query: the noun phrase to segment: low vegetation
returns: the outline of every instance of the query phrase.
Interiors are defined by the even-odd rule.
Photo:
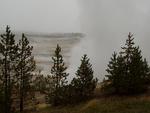
[[[66,106],[61,106],[57,107],[42,105],[38,105],[38,110],[35,112],[30,112],[33,113],[150,113],[150,96],[148,96],[149,94],[148,95],[130,96],[114,96],[99,98],[93,99],[89,101],[81,103],[77,105],[71,106],[70,105]]]

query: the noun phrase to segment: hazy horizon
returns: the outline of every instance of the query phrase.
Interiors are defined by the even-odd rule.
[[[0,6],[0,12],[1,16],[0,25],[0,30],[4,30],[7,24],[9,25],[14,33],[17,32],[31,32],[47,34],[54,33],[81,33],[85,34],[85,37],[71,48],[69,60],[71,64],[68,71],[74,73],[79,65],[82,54],[87,54],[91,60],[95,72],[95,76],[102,80],[106,72],[105,70],[110,59],[111,55],[114,51],[120,51],[120,47],[124,45],[126,39],[129,32],[131,32],[134,34],[136,45],[139,45],[143,55],[150,63],[150,54],[149,50],[150,34],[149,30],[150,28],[149,23],[150,25],[150,6],[149,8],[150,1],[146,0],[128,0],[124,1],[116,0],[93,0],[95,1],[89,0],[67,0],[63,1],[57,0],[27,0],[23,1],[17,0],[10,1],[6,0],[2,0]],[[44,46],[41,43],[40,47]]]

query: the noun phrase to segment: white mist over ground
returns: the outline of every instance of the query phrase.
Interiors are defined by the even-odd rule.
[[[0,9],[0,13],[1,17],[0,22],[0,29],[3,30],[6,25],[10,25],[14,33],[15,31],[23,32],[30,32],[43,33],[47,34],[55,32],[56,33],[73,33],[80,32],[86,34],[86,36],[76,43],[71,46],[72,49],[68,53],[71,57],[68,59],[70,60],[68,72],[72,73],[70,79],[73,77],[75,72],[80,64],[80,59],[83,54],[87,54],[91,60],[95,72],[95,76],[102,80],[105,74],[106,74],[105,70],[110,59],[111,55],[114,51],[120,51],[120,47],[124,45],[126,39],[129,32],[132,32],[134,35],[136,44],[139,45],[142,50],[144,56],[150,63],[150,51],[149,53],[150,45],[149,46],[150,38],[150,1],[148,0],[95,0],[23,0],[1,0]],[[42,38],[38,42],[38,48],[43,48],[44,44],[39,42],[46,39]],[[40,61],[46,62],[44,61],[47,59],[42,56]],[[48,46],[54,41],[46,41]],[[48,52],[50,45],[45,50]],[[45,68],[46,63],[41,67]],[[39,49],[41,53],[44,51]],[[57,42],[62,42],[61,40]],[[36,48],[36,42],[35,45]]]
[[[111,54],[115,51],[119,52],[122,45],[123,47],[128,34],[130,32],[134,33],[135,41],[136,45],[139,45],[143,55],[150,63],[150,53],[149,51],[150,47],[149,43],[150,43],[150,11],[150,1],[148,0],[127,0],[123,1],[119,0],[78,0],[78,1],[80,8],[80,19],[81,31],[85,33],[87,36],[85,40],[84,39],[78,48],[77,46],[74,51],[78,52],[78,50],[84,50],[88,55],[91,59],[95,72],[95,74],[101,81],[106,73],[105,69],[107,68],[108,61],[110,60]],[[76,57],[75,54],[74,52],[73,59],[77,58]]]
[[[44,74],[45,75],[50,75],[51,69],[52,65],[53,67],[53,62],[52,57],[54,56],[56,47],[58,43],[61,48],[61,53],[63,57],[65,64],[65,66],[70,67],[70,60],[72,48],[82,41],[80,40],[84,38],[84,34],[80,33],[53,33],[47,34],[29,33],[25,33],[25,36],[28,37],[29,41],[30,41],[30,45],[34,46],[33,47],[33,53],[36,63],[36,72],[42,71],[40,72]],[[21,33],[17,33],[15,36],[17,43],[20,38],[21,40]],[[71,76],[72,75],[72,71],[71,70],[70,74],[71,72]]]

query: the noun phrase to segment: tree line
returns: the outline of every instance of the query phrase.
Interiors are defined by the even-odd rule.
[[[32,54],[33,46],[31,46],[27,37],[26,37],[23,33],[21,38],[18,43],[15,39],[15,35],[11,32],[9,25],[8,27],[7,25],[5,33],[0,35],[0,91],[0,113],[15,113],[17,112],[24,113],[26,105],[28,105],[32,106],[31,103],[35,101],[35,94],[37,90],[46,94],[46,102],[55,106],[62,105],[68,103],[75,103],[83,100],[82,97],[87,98],[93,97],[91,96],[93,95],[89,93],[92,93],[96,87],[97,79],[94,79],[93,73],[92,66],[89,62],[89,58],[85,54],[83,57],[81,61],[81,65],[76,73],[77,77],[74,78],[70,84],[68,83],[67,78],[70,75],[66,72],[67,68],[63,60],[63,56],[61,54],[61,46],[57,45],[54,56],[52,57],[53,63],[53,68],[52,66],[50,75],[44,76],[35,74],[36,64],[34,57]]]
[[[94,97],[94,91],[97,86],[98,79],[94,77],[94,72],[91,64],[89,59],[85,53],[81,59],[81,63],[77,70],[73,79],[69,83],[68,80],[69,73],[67,73],[67,68],[64,61],[63,56],[61,53],[62,49],[58,44],[52,57],[52,63],[53,63],[50,74],[45,76],[40,71],[37,75],[35,72],[36,67],[36,63],[33,54],[32,55],[33,46],[31,46],[27,37],[23,33],[19,42],[15,40],[15,36],[7,25],[5,33],[0,35],[0,96],[0,113],[14,113],[18,112],[20,113],[24,113],[27,105],[34,107],[36,100],[35,94],[38,92],[45,94],[46,103],[55,106],[70,104],[76,104],[80,102],[85,101]],[[142,57],[141,51],[138,46],[135,46],[133,35],[130,32],[126,41],[125,46],[121,47],[122,50],[118,53],[114,52],[109,62],[108,67],[106,70],[108,74],[104,76],[106,77],[101,84],[101,89],[103,91],[98,93],[113,94],[126,95],[137,94],[142,93],[148,90],[149,85],[150,81],[150,69],[146,59]]]
[[[19,41],[19,43],[16,43],[14,38],[15,36],[11,31],[9,27],[7,25],[6,30],[7,31],[3,34],[1,34],[0,45],[0,88],[0,105],[1,107],[0,112],[3,113],[11,113],[14,111],[15,107],[14,98],[18,98],[20,105],[19,104],[20,110],[21,113],[23,110],[24,103],[25,99],[27,96],[31,91],[31,85],[30,85],[32,80],[31,79],[33,75],[32,73],[35,69],[35,63],[34,58],[32,55],[32,51],[33,47],[29,45],[29,42],[27,38],[24,34],[22,34],[22,38]],[[14,96],[15,91],[17,93],[18,93],[19,98]]]

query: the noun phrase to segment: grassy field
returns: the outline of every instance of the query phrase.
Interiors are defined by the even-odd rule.
[[[35,112],[33,113],[150,113],[150,96],[148,95],[143,95],[139,96],[129,97],[124,97],[114,96],[102,98],[93,99],[87,102],[79,104],[79,105],[72,106],[58,107],[52,107],[42,104],[37,106],[38,110]]]

